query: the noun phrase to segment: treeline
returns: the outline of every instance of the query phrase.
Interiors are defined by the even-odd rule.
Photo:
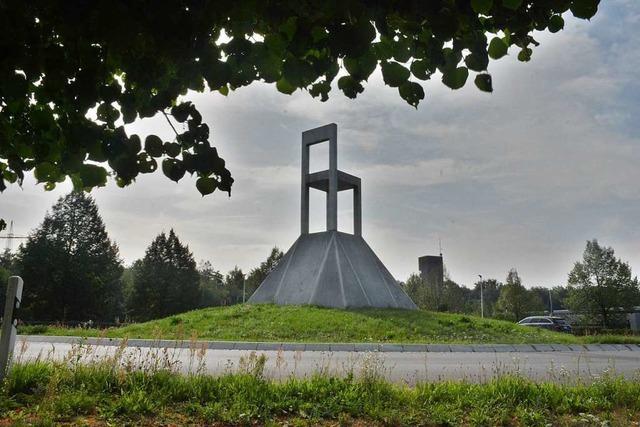
[[[640,304],[640,284],[637,277],[633,276],[629,264],[616,257],[613,248],[601,246],[596,239],[587,242],[581,261],[576,262],[568,275],[567,285],[550,288],[535,286],[526,289],[516,269],[510,269],[504,282],[493,279],[477,281],[471,289],[455,283],[446,274],[442,285],[433,280],[428,281],[416,274],[411,275],[402,285],[419,307],[430,310],[455,312],[480,315],[481,311],[481,288],[485,316],[507,320],[518,321],[527,316],[548,314],[550,310],[570,310],[573,314],[573,320],[585,325],[607,328],[623,328],[628,326],[627,313],[635,310]]]
[[[83,192],[73,192],[59,199],[43,222],[29,237],[14,255],[6,250],[0,257],[0,310],[4,310],[5,286],[10,275],[20,275],[25,283],[20,317],[24,320],[55,322],[93,321],[99,323],[114,323],[133,320],[142,321],[166,316],[198,308],[239,303],[250,296],[282,257],[282,252],[274,247],[265,261],[245,274],[237,267],[225,275],[216,270],[208,260],[197,265],[189,247],[182,243],[174,231],[162,232],[151,242],[142,259],[136,261],[129,268],[123,265],[117,245],[111,241],[92,197]]]
[[[5,286],[10,275],[21,275],[25,282],[21,318],[25,320],[56,322],[92,321],[102,323],[149,320],[204,307],[237,304],[248,298],[275,267],[284,253],[274,247],[266,260],[246,274],[237,266],[226,274],[218,272],[209,261],[203,261],[198,265],[187,245],[182,243],[174,231],[162,232],[150,244],[142,258],[126,268],[121,260],[117,245],[110,240],[94,200],[84,192],[73,192],[59,199],[37,228],[15,254],[6,251],[0,255],[0,310],[4,309]],[[529,315],[542,314],[552,306],[555,310],[568,309],[580,315],[582,322],[610,329],[626,325],[626,313],[640,304],[640,285],[627,263],[615,257],[614,250],[594,241],[588,241],[581,261],[576,262],[568,277],[567,286],[525,288],[517,271],[511,269],[503,282],[493,279],[479,281],[470,288],[457,284],[446,275],[442,284],[431,283],[414,274],[401,284],[418,306],[427,310],[480,314],[481,288],[485,316],[515,321]]]

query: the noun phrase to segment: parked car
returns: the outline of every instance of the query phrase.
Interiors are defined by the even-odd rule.
[[[572,333],[572,328],[566,320],[560,317],[550,316],[531,316],[523,319],[518,322],[519,325],[543,328],[555,331],[561,332]]]

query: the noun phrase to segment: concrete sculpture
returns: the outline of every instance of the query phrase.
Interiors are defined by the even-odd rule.
[[[337,169],[337,124],[330,124],[303,132],[302,137],[301,216],[301,235],[250,298],[248,303],[273,303],[281,305],[291,304],[300,305],[305,304],[339,308],[358,307],[385,307],[411,309],[417,308],[362,237],[361,194],[361,179]],[[326,232],[309,233],[309,193],[311,188],[326,192]],[[354,234],[339,232],[337,225],[337,211],[338,191],[353,190]],[[329,169],[309,174],[309,161],[310,145],[329,142]]]

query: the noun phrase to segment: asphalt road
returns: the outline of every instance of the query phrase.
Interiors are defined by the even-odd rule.
[[[307,377],[317,373],[341,376],[351,373],[357,375],[380,375],[393,382],[412,384],[427,381],[460,380],[475,382],[483,382],[505,374],[518,374],[539,381],[550,381],[564,383],[580,381],[591,382],[605,375],[620,375],[630,378],[640,378],[640,352],[630,351],[478,352],[386,352],[316,351],[276,351],[220,350],[194,347],[186,348],[119,347],[111,345],[83,345],[19,340],[16,346],[15,359],[21,361],[40,359],[61,360],[79,360],[84,363],[110,358],[120,363],[145,369],[170,368],[180,372],[204,372],[216,375],[232,372],[251,370],[260,355],[266,356],[264,375],[270,378]]]

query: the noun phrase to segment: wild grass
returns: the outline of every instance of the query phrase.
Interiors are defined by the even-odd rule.
[[[263,374],[265,358],[253,353],[233,371],[216,377],[197,371],[189,375],[179,375],[170,364],[149,362],[146,369],[133,368],[119,355],[107,360],[77,363],[77,356],[72,355],[59,362],[35,361],[15,365],[0,389],[0,425],[185,425],[217,424],[222,425],[278,424],[297,425],[504,425],[522,426],[575,425],[630,425],[640,419],[640,382],[611,377],[601,378],[590,384],[565,385],[538,383],[516,376],[504,376],[484,384],[461,382],[425,383],[412,387],[385,382],[375,368],[362,368],[358,374],[339,378],[318,374],[305,379],[268,380]]]
[[[383,309],[340,310],[307,306],[244,305],[218,307],[192,311],[153,321],[104,330],[50,327],[21,327],[19,332],[23,334],[37,334],[73,336],[99,336],[117,338],[138,338],[189,339],[193,337],[204,340],[256,341],[279,342],[318,342],[445,343],[504,343],[508,344],[529,343],[640,343],[640,336],[602,335],[580,337],[517,325],[513,323],[464,315],[432,312]]]

